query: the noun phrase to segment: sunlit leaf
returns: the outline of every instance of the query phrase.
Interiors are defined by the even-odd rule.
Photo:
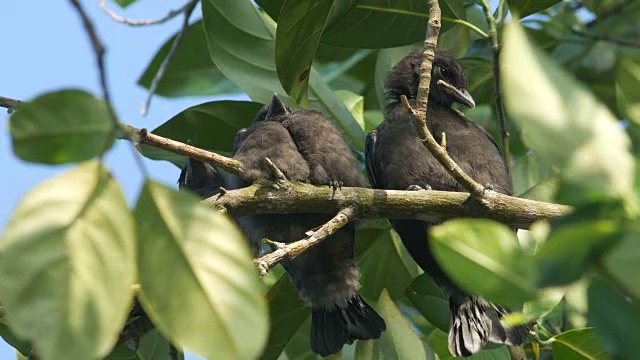
[[[168,65],[159,83],[155,93],[159,95],[170,97],[185,96],[208,96],[242,92],[238,87],[224,76],[215,66],[206,52],[207,44],[204,27],[201,20],[190,25],[185,32],[181,43]],[[151,62],[138,80],[138,84],[148,89],[161,64],[166,57],[175,39],[175,35],[166,41],[154,56]]]
[[[98,163],[89,162],[38,185],[20,201],[5,230],[0,243],[0,300],[5,307],[13,331],[22,338],[31,340],[38,351],[38,357],[44,359],[89,359],[105,357],[114,345],[129,313],[133,295],[131,287],[135,280],[135,239],[132,219],[124,197],[116,182]]]
[[[593,328],[586,328],[567,331],[552,338],[552,350],[554,358],[558,359],[577,360],[606,360],[610,358],[598,338]]]
[[[380,350],[383,358],[388,359],[413,359],[415,360],[426,359],[425,349],[417,334],[414,331],[409,323],[404,317],[386,291],[383,291],[377,304],[376,308],[380,316],[384,318],[387,326],[386,331],[382,333],[380,340]]]
[[[201,204],[189,194],[172,190],[152,182],[146,182],[138,200],[135,211],[139,244],[138,255],[139,278],[141,289],[139,298],[147,314],[160,331],[170,340],[183,346],[198,354],[213,358],[236,359],[250,359],[260,354],[265,344],[268,333],[268,317],[262,289],[247,243],[231,221],[222,214]]]
[[[521,26],[514,22],[506,27],[502,64],[505,106],[523,133],[523,140],[543,159],[557,166],[563,179],[567,184],[616,197],[626,198],[631,192],[633,176],[633,159],[629,152],[629,139],[608,109],[594,98],[592,94],[545,55],[531,46],[524,33]]]
[[[480,293],[489,300],[505,305],[519,306],[522,302],[533,298],[535,294],[535,277],[533,259],[521,249],[513,231],[502,224],[482,219],[460,219],[448,221],[430,229],[431,246],[436,259],[440,265],[452,278],[456,283],[468,290]]]
[[[112,130],[114,126],[106,106],[103,102],[90,94],[79,90],[62,90],[42,95],[29,102],[21,103],[9,121],[9,128],[12,138],[13,152],[23,160],[33,162],[51,164],[57,164],[83,161],[96,156],[109,149],[114,141]]]
[[[616,97],[618,104],[624,111],[628,119],[640,126],[640,87],[637,86],[640,82],[640,58],[623,57],[617,65],[616,78]]]
[[[613,285],[598,277],[594,277],[591,282],[588,291],[589,312],[588,317],[590,325],[594,327],[604,346],[610,354],[612,358],[619,359],[634,359],[640,351],[640,344],[631,334],[636,334],[640,332],[640,306],[636,301],[632,301],[626,296],[622,294]]]

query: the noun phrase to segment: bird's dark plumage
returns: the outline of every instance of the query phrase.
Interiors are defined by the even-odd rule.
[[[422,48],[402,59],[387,77],[386,88],[390,102],[385,111],[385,119],[377,128],[368,134],[366,141],[366,170],[374,188],[402,190],[418,187],[444,191],[464,191],[460,186],[421,143],[415,130],[413,118],[400,102],[400,95],[406,95],[411,105],[415,107],[422,57]],[[497,192],[511,195],[511,186],[504,159],[491,136],[482,128],[451,107],[456,102],[472,107],[476,105],[467,90],[467,80],[463,69],[453,57],[442,51],[436,50],[433,66],[428,105],[427,120],[428,130],[440,144],[443,131],[447,137],[447,152],[460,167],[475,180],[482,184],[491,184]],[[435,223],[411,220],[391,220],[392,225],[401,238],[408,251],[421,268],[442,286],[450,295],[451,314],[449,336],[449,349],[454,356],[468,356],[481,350],[488,341],[510,344],[521,344],[528,334],[528,326],[504,328],[499,319],[506,313],[504,309],[475,296],[467,294],[456,286],[436,262],[430,249],[427,237],[428,228]]]
[[[188,158],[181,171],[178,181],[178,185],[180,189],[185,189],[193,192],[198,195],[201,199],[205,199],[218,193],[224,181],[222,177],[212,165],[194,159]],[[187,141],[188,145],[192,145],[191,141]]]
[[[266,156],[281,170],[288,180],[320,185],[328,185],[340,182],[346,186],[363,186],[363,179],[358,169],[357,162],[335,126],[317,110],[304,110],[291,113],[275,95],[271,103],[258,114],[253,125],[249,128],[240,132],[236,138],[234,158],[242,162],[245,169],[244,178],[232,177],[229,189],[244,187],[259,179],[272,177],[271,171],[266,162]],[[301,297],[312,309],[311,349],[324,357],[337,352],[347,343],[351,343],[356,339],[377,339],[386,326],[383,320],[357,293],[359,273],[354,258],[355,226],[349,223],[322,243],[283,263]],[[303,239],[307,231],[323,224],[332,218],[327,214],[303,214],[262,215],[240,217],[237,221],[257,251],[263,238],[288,243]]]

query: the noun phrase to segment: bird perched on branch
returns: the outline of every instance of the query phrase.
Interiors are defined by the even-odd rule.
[[[315,109],[290,112],[275,94],[270,104],[258,113],[252,126],[237,133],[233,158],[241,162],[245,170],[242,178],[235,176],[230,181],[229,189],[243,188],[260,179],[274,178],[271,170],[265,158],[269,158],[288,180],[318,185],[347,186],[362,187],[364,180],[358,169],[357,161],[333,124]],[[354,259],[355,225],[351,222],[322,242],[293,258],[282,263],[292,280],[300,296],[312,309],[311,350],[324,357],[337,352],[346,344],[358,339],[377,339],[386,327],[384,320],[357,294],[359,273]],[[245,216],[236,220],[252,243],[256,252],[263,238],[285,243],[289,243],[305,238],[308,231],[322,225],[331,219],[329,215],[308,213],[310,214],[292,214]]]
[[[219,193],[220,189],[224,183],[224,179],[212,165],[201,161],[190,158],[188,158],[181,171],[178,181],[179,188],[191,191],[197,195],[202,199],[205,199]],[[192,145],[191,141],[187,141],[187,144]]]
[[[414,109],[419,86],[420,66],[423,59],[423,50],[419,49],[405,57],[393,68],[386,81],[386,93],[390,102],[385,111],[384,121],[374,130],[369,133],[366,140],[366,169],[372,187],[382,189],[409,190],[431,189],[445,191],[465,191],[421,143],[414,125],[414,118],[400,102],[400,96],[405,95]],[[466,75],[460,64],[450,55],[444,51],[436,50],[432,71],[428,103],[427,118],[428,129],[439,144],[445,132],[447,139],[446,150],[456,163],[477,182],[491,185],[496,191],[511,195],[511,186],[505,162],[495,142],[485,130],[451,107],[453,103],[460,103],[471,108],[476,105],[468,91]],[[481,350],[488,341],[513,345],[521,344],[529,333],[527,325],[511,328],[501,325],[500,318],[506,313],[506,309],[464,292],[447,276],[435,260],[428,243],[428,228],[436,223],[411,220],[391,220],[391,224],[418,265],[438,283],[449,295],[450,310],[449,349],[454,356],[469,356]]]

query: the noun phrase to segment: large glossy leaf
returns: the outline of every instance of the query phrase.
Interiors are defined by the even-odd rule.
[[[636,276],[640,259],[640,241],[637,241],[640,237],[638,230],[625,233],[624,236],[606,255],[603,259],[602,265],[607,269],[610,275],[615,278],[618,283],[622,284],[629,293],[640,300],[640,277]]]
[[[334,4],[334,0],[312,0],[308,1],[288,0],[283,6],[278,21],[278,25],[276,33],[275,58],[276,67],[280,81],[285,90],[296,102],[304,106],[307,102],[307,89],[312,62],[330,12]]]
[[[640,333],[640,304],[636,301],[631,300],[626,296],[621,293],[610,283],[600,278],[596,277],[592,279],[588,292],[589,310],[588,317],[590,325],[594,327],[604,346],[611,355],[612,358],[619,359],[635,359],[640,351],[640,343],[631,334],[635,334]]]
[[[414,306],[425,318],[431,324],[448,333],[449,323],[449,302],[447,297],[433,279],[426,274],[422,274],[414,280],[404,293]]]
[[[552,348],[554,359],[579,360],[606,360],[610,358],[598,338],[593,328],[586,328],[567,331],[552,338]]]
[[[542,158],[562,169],[561,176],[568,185],[617,197],[627,197],[631,192],[633,173],[633,159],[628,150],[630,141],[607,108],[595,99],[591,93],[558,66],[555,62],[532,46],[526,37],[521,26],[514,22],[507,26],[504,41],[502,68],[505,103],[507,109],[517,124],[523,131],[524,142]],[[574,199],[577,203],[583,199]]]
[[[199,354],[213,358],[236,359],[248,359],[256,357],[263,349],[268,333],[267,310],[260,281],[245,240],[231,221],[222,214],[201,204],[190,194],[175,191],[152,182],[147,182],[140,195],[135,210],[139,243],[138,255],[139,279],[141,287],[140,300],[147,314],[160,331],[169,339]]]
[[[402,296],[405,290],[418,274],[419,269],[407,253],[398,236],[390,228],[390,226],[382,229],[363,229],[358,231],[356,235],[356,257],[361,273],[360,282],[362,286],[360,292],[365,298],[375,301],[385,289],[390,296],[397,299]]]
[[[540,286],[555,286],[569,283],[578,279],[583,275],[585,271],[598,261],[606,249],[611,246],[619,235],[618,223],[611,220],[588,220],[572,222],[555,228],[549,237],[536,254],[536,260],[538,268]]]
[[[241,101],[216,101],[205,103],[188,108],[173,117],[153,131],[154,134],[184,142],[191,140],[196,146],[228,156],[232,153],[235,136],[238,130],[250,126],[256,114],[261,108],[263,104]],[[147,146],[140,146],[139,148],[142,154],[155,160],[165,160],[176,162],[178,166],[182,166],[184,162],[182,157],[167,151]]]
[[[560,0],[508,0],[509,7],[511,11],[518,17],[523,18],[532,14],[539,12],[548,8],[562,1]]]
[[[410,359],[415,360],[426,359],[426,354],[422,342],[409,323],[403,316],[387,292],[383,291],[376,307],[379,313],[385,320],[387,326],[386,331],[382,333],[380,340],[380,351],[383,358],[388,359]]]
[[[423,41],[425,36],[428,17],[427,3],[423,1],[409,0],[402,0],[390,2],[383,0],[361,0],[356,7],[340,19],[334,20],[324,33],[322,41],[327,44],[345,47],[378,48],[384,48],[401,46]],[[465,19],[465,13],[462,1],[456,0],[440,1],[442,17],[450,19]],[[452,26],[451,22],[443,21],[441,32],[446,31]]]
[[[239,88],[225,77],[215,66],[205,50],[207,46],[204,27],[201,20],[190,25],[184,35],[181,43],[166,69],[159,83],[155,93],[159,95],[170,97],[185,96],[207,96],[242,92]],[[175,38],[175,34],[163,44],[138,80],[138,84],[148,89],[161,64],[166,57]]]
[[[275,26],[271,23],[266,22],[256,8],[249,1],[221,0],[204,0],[202,4],[203,14],[210,55],[213,61],[224,74],[250,96],[256,102],[267,103],[274,93],[286,94],[277,77],[275,61]],[[316,107],[331,118],[345,137],[346,142],[357,150],[362,151],[364,147],[364,135],[360,127],[341,101],[334,96],[333,92],[312,67],[310,75],[309,92],[311,106]],[[285,96],[280,96],[283,101],[292,106],[296,105],[294,100]]]
[[[640,126],[640,87],[637,86],[640,81],[640,57],[624,57],[619,62],[616,69],[616,98],[618,102],[618,106],[622,108],[628,119]]]
[[[535,277],[533,259],[521,249],[513,231],[504,225],[492,221],[481,219],[460,219],[446,222],[431,229],[431,246],[437,261],[456,283],[468,290],[479,293],[489,300],[505,305],[519,306],[525,301],[531,299],[535,296]]]
[[[5,307],[13,331],[22,338],[31,340],[38,351],[38,357],[44,359],[89,359],[105,357],[115,343],[128,315],[133,296],[131,286],[135,280],[135,239],[132,219],[124,197],[116,182],[99,163],[89,162],[41,184],[32,190],[20,201],[5,230],[0,243],[0,300]]]
[[[90,94],[79,90],[62,90],[42,95],[29,102],[21,103],[9,121],[9,129],[11,134],[14,153],[23,160],[33,162],[51,164],[57,164],[83,161],[98,155],[110,148],[114,140],[112,130],[114,126],[106,106],[103,102]]]
[[[293,286],[288,275],[284,274],[271,288],[267,294],[267,298],[269,302],[269,311],[271,322],[271,326],[266,348],[260,357],[261,360],[273,360],[278,359],[286,346],[291,339],[296,333],[310,314],[310,308],[306,306],[299,298],[297,291]]]

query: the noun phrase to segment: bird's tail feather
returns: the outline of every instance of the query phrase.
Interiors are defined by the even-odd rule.
[[[519,345],[524,342],[529,333],[530,326],[525,324],[512,327],[504,326],[499,320],[507,313],[506,309],[490,303],[478,297],[466,296],[451,296],[450,301],[451,316],[448,343],[450,352],[455,356],[469,356],[482,350],[488,341],[510,345]]]
[[[336,306],[333,310],[328,310],[317,308],[312,308],[311,341],[311,347],[312,351],[324,357],[338,352],[346,344],[351,344],[357,339],[364,340],[377,339],[386,328],[385,322],[364,300],[357,292],[348,302],[346,307],[341,308]]]

